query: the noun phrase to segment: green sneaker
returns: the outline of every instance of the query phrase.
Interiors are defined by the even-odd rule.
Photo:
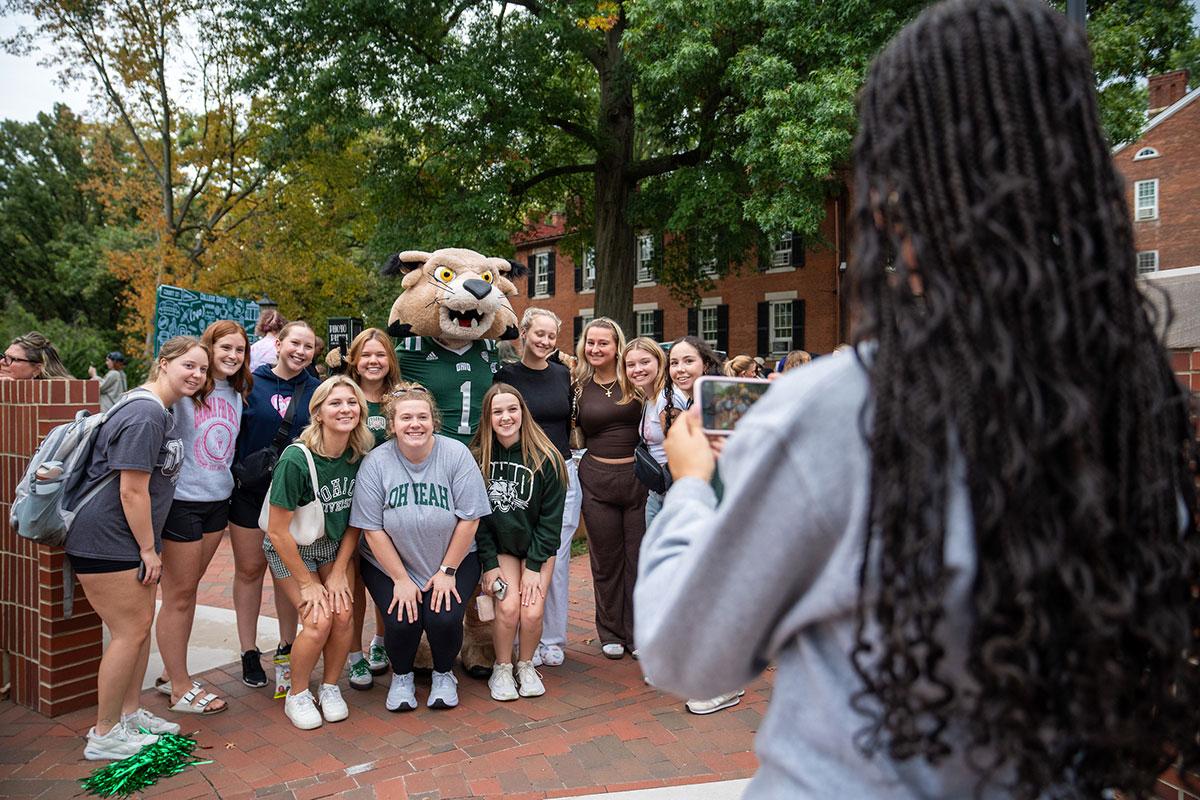
[[[388,671],[390,665],[384,645],[373,642],[366,657],[369,669],[372,675],[380,675]]]
[[[349,684],[353,689],[360,690],[370,690],[373,686],[373,677],[366,658],[358,658],[351,663],[349,669]]]

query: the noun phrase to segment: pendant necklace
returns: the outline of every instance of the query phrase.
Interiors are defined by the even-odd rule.
[[[603,389],[607,398],[611,398],[613,389],[616,385],[618,381],[615,379],[607,386],[606,386],[593,376],[593,380],[596,385]]]

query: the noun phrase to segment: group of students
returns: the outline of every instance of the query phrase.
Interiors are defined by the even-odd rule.
[[[641,537],[653,512],[631,466],[633,447],[642,439],[659,449],[674,412],[687,407],[694,378],[717,367],[710,348],[689,336],[675,343],[669,364],[660,346],[645,338],[626,345],[620,327],[605,318],[589,323],[580,342],[574,374],[556,358],[560,320],[549,311],[530,308],[521,321],[522,359],[499,368],[483,399],[479,425],[470,445],[444,435],[437,398],[420,383],[402,380],[394,344],[383,331],[371,328],[355,337],[345,357],[345,373],[320,381],[309,372],[317,338],[307,322],[291,321],[274,333],[275,358],[251,371],[249,336],[235,321],[215,321],[199,338],[176,336],[161,347],[147,383],[120,397],[101,426],[82,493],[118,471],[119,477],[82,508],[68,535],[66,551],[91,603],[113,633],[99,671],[99,708],[84,754],[91,759],[123,758],[179,726],[140,706],[152,624],[165,669],[154,682],[174,713],[209,715],[227,710],[229,704],[192,677],[186,661],[199,584],[228,526],[236,566],[233,589],[244,683],[257,688],[268,684],[256,635],[266,569],[274,580],[280,643],[273,659],[291,663],[285,713],[296,727],[307,730],[349,715],[337,683],[348,665],[350,687],[369,690],[376,674],[393,671],[384,705],[392,712],[417,708],[414,663],[423,634],[434,664],[427,706],[447,709],[459,703],[453,666],[463,643],[463,614],[478,585],[494,606],[491,695],[501,702],[545,693],[538,667],[562,665],[565,656],[569,553],[581,507],[587,520],[603,654],[615,659],[634,649],[631,600]],[[362,641],[367,594],[375,604],[375,639]],[[572,427],[587,439],[581,463],[571,450]],[[309,689],[312,672],[323,655],[323,670],[316,694]],[[162,605],[155,622],[155,598],[161,581]]]

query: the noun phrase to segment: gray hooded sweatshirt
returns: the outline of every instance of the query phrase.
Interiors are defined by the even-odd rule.
[[[935,767],[920,758],[897,763],[881,753],[868,760],[854,745],[867,720],[851,708],[851,697],[862,687],[850,659],[855,633],[855,611],[869,491],[869,455],[860,427],[860,414],[868,398],[868,376],[857,358],[849,354],[822,359],[780,378],[742,421],[726,445],[720,462],[725,491],[719,508],[710,485],[693,477],[676,481],[643,541],[634,600],[637,637],[643,671],[656,687],[687,697],[708,698],[743,687],[772,663],[778,667],[769,709],[755,742],[761,767],[745,793],[746,798],[971,798],[979,777],[967,767],[961,748]],[[940,632],[947,649],[944,671],[961,689],[969,687],[964,663],[971,622],[971,588],[977,566],[970,506],[960,464],[948,499],[945,561],[954,574],[945,596],[947,615]],[[965,742],[961,724],[951,721],[947,742]],[[1006,796],[989,790],[982,797]]]

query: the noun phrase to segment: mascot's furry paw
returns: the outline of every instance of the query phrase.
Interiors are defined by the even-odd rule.
[[[326,354],[324,361],[331,374],[340,374],[344,372],[348,363],[345,358],[342,348],[344,346],[340,343]]]
[[[493,623],[480,620],[474,596],[468,601],[464,621],[464,638],[460,656],[461,662],[467,674],[474,678],[483,679],[490,677],[496,657],[492,636]]]

